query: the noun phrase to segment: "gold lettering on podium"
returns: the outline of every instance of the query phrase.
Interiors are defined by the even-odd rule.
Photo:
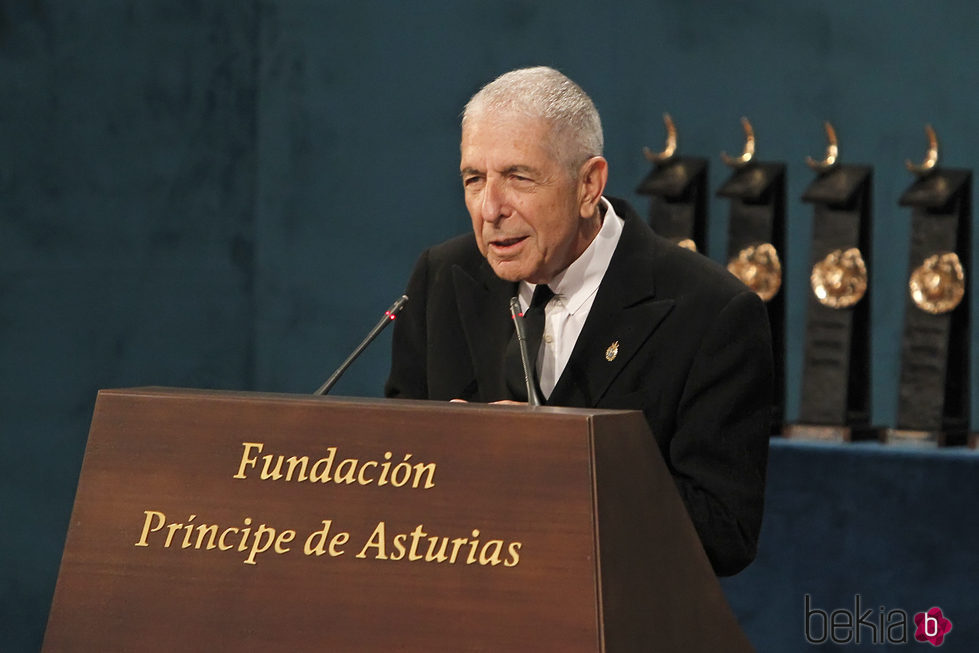
[[[325,447],[322,457],[267,452],[264,442],[243,442],[233,479],[244,480],[301,482],[420,489],[428,490],[435,487],[436,462],[413,462],[413,452],[403,452],[399,461],[390,450],[377,459],[340,458],[336,446]],[[262,556],[280,556],[291,552],[299,531],[244,516],[235,524],[209,523],[206,517],[191,512],[183,521],[169,520],[163,510],[148,509],[143,511],[142,526],[133,547],[179,550],[234,552],[242,555],[241,564],[256,565]],[[423,523],[391,533],[385,520],[380,520],[365,539],[355,558],[362,560],[419,562],[441,564],[515,567],[520,562],[521,542],[483,536],[478,528],[467,529],[468,535],[460,537],[428,532]],[[343,557],[353,534],[349,531],[339,530],[332,519],[321,519],[318,526],[300,538],[302,555],[327,559]]]
[[[388,538],[386,524],[382,520],[375,527],[362,549],[355,557],[361,559],[388,560],[394,561],[401,560],[472,565],[513,567],[519,563],[522,542],[506,542],[500,539],[492,539],[481,541],[479,529],[473,529],[469,537],[452,538],[448,536],[433,535],[426,532],[423,524],[419,524],[410,532],[398,533]],[[388,542],[392,545],[389,551]],[[502,553],[506,549],[506,556]]]
[[[166,515],[162,512],[154,510],[145,510],[143,526],[140,536],[134,546],[139,547],[150,547],[152,539],[154,545],[167,549],[173,548],[201,550],[212,550],[216,548],[222,551],[235,549],[239,552],[249,552],[243,562],[252,565],[256,564],[257,556],[270,550],[279,555],[290,552],[290,547],[285,546],[295,538],[297,531],[290,529],[279,530],[263,522],[253,529],[251,517],[245,517],[242,521],[243,528],[235,526],[222,528],[216,524],[194,523],[198,515],[193,514],[188,517],[186,522],[176,522],[166,523]],[[161,544],[158,538],[150,538],[151,534],[164,532],[164,526],[166,534]]]
[[[257,471],[259,480],[297,482],[332,483],[350,485],[390,485],[397,488],[409,486],[413,489],[431,489],[435,487],[436,463],[410,463],[413,454],[409,452],[404,453],[400,462],[392,463],[393,454],[389,450],[383,454],[383,460],[362,460],[355,458],[345,458],[336,462],[337,447],[326,447],[326,455],[311,462],[310,456],[305,455],[263,454],[266,444],[257,442],[242,442],[242,451],[237,471],[231,478],[238,479],[254,478],[254,474],[250,477],[249,472]]]

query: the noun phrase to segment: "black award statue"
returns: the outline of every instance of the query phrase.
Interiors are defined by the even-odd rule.
[[[755,136],[748,118],[741,118],[746,137],[743,153],[737,158],[721,153],[722,160],[733,169],[732,176],[717,190],[717,195],[730,199],[730,217],[728,231],[728,269],[766,302],[771,323],[775,364],[775,394],[773,408],[773,433],[781,433],[784,402],[785,302],[781,291],[783,270],[781,259],[784,252],[784,238],[786,178],[784,163],[764,163],[755,160]]]
[[[971,243],[971,171],[938,167],[938,145],[934,130],[926,125],[929,142],[928,156],[922,165],[906,164],[917,178],[900,199],[900,205],[911,207],[910,269],[902,339],[896,427],[883,431],[882,438],[886,443],[925,446],[964,444],[969,425],[969,305],[966,266],[970,261]]]
[[[785,427],[785,436],[792,438],[834,441],[847,441],[873,437],[876,433],[870,427],[870,304],[868,278],[871,246],[871,201],[872,167],[840,164],[836,133],[828,121],[825,126],[829,143],[825,157],[821,162],[808,157],[806,162],[818,175],[801,197],[813,206],[810,286],[808,297],[799,421]]]
[[[677,156],[677,131],[669,114],[663,114],[668,136],[663,152],[655,153],[644,147],[644,156],[654,167],[640,184],[636,192],[650,196],[649,223],[658,234],[688,249],[706,253],[708,163],[705,158]]]

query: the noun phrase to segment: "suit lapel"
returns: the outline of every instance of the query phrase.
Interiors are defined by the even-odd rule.
[[[479,400],[493,401],[508,398],[503,370],[503,356],[513,328],[509,314],[509,299],[516,294],[516,284],[497,278],[484,260],[473,277],[459,265],[452,268],[452,278],[460,318],[473,365]]]
[[[622,235],[568,363],[547,403],[553,405],[595,407],[616,379],[674,306],[673,299],[657,297],[655,292],[654,263],[658,242],[635,214],[627,216]]]

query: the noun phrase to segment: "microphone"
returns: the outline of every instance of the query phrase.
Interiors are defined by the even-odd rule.
[[[527,338],[523,314],[520,308],[519,300],[516,296],[511,298],[510,303],[510,310],[514,323],[527,392],[528,402],[528,406],[541,406],[542,404],[533,381],[533,368],[529,356],[527,346]]]
[[[363,341],[319,389],[314,392],[315,395],[324,395],[328,393],[347,369],[366,348],[389,323],[394,321],[398,314],[404,307],[408,300],[408,295],[402,295],[399,299],[394,302],[374,328],[369,333]]]

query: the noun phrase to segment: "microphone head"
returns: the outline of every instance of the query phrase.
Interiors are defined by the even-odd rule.
[[[526,342],[526,333],[524,323],[524,317],[520,306],[518,297],[515,296],[510,299],[510,307],[511,315],[518,340],[522,342]]]
[[[408,301],[408,295],[403,295],[398,299],[396,300],[388,310],[387,313],[392,319],[403,309]]]

